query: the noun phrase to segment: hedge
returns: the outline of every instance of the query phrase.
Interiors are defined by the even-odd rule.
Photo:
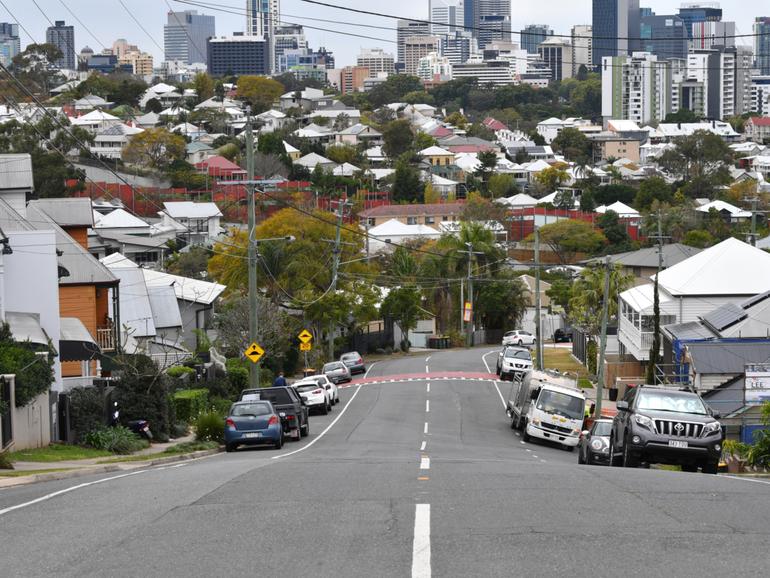
[[[193,389],[191,390],[183,390],[175,392],[172,399],[176,410],[176,417],[179,422],[190,423],[197,419],[198,415],[206,411],[208,404],[208,389]]]

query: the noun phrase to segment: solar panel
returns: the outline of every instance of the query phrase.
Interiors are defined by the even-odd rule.
[[[770,298],[770,291],[763,293],[755,296],[742,303],[741,307],[745,310],[750,308],[756,305],[769,298]]]
[[[748,316],[744,309],[732,303],[728,303],[716,309],[703,317],[703,322],[712,327],[715,331],[720,332],[734,324],[747,318]]]

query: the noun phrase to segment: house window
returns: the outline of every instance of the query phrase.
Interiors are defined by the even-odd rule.
[[[449,220],[448,218],[449,217],[445,215],[443,216],[442,217],[442,221],[445,222]]]
[[[369,226],[373,227],[376,226],[376,219],[374,218],[368,218],[367,222]]]
[[[425,219],[425,224],[434,224],[435,220],[436,219],[432,216],[426,216]]]
[[[417,222],[417,218],[415,217],[407,217],[407,224],[410,225],[414,225],[418,224]]]

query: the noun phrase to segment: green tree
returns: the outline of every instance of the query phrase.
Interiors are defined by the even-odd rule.
[[[436,139],[428,134],[418,130],[414,140],[413,147],[415,151],[419,151],[423,150],[432,146],[436,146],[438,143]]]
[[[445,118],[445,122],[456,127],[461,129],[465,129],[469,122],[469,120],[463,114],[457,111],[450,114]]]
[[[599,187],[594,190],[594,196],[595,202],[605,205],[609,205],[619,201],[626,204],[633,204],[636,194],[636,190],[629,185],[623,184],[610,184]]]
[[[242,99],[252,107],[252,114],[259,114],[268,110],[272,107],[274,102],[285,92],[284,86],[276,80],[263,76],[243,75],[238,78],[237,87],[238,97]]]
[[[207,276],[207,264],[211,253],[207,248],[200,246],[192,246],[187,252],[181,253],[174,253],[167,261],[165,267],[168,272],[177,275],[194,279],[205,280]]]
[[[603,234],[597,231],[588,223],[581,221],[565,219],[539,227],[541,242],[547,244],[556,255],[562,264],[570,264],[573,260],[576,253],[595,254],[600,251],[607,241]],[[530,242],[534,241],[534,234],[526,238]]]
[[[566,171],[556,167],[550,167],[538,172],[535,176],[536,182],[548,193],[554,192],[561,186],[569,180],[569,176]]]
[[[170,132],[162,128],[151,128],[134,136],[129,143],[123,150],[122,157],[126,163],[146,166],[157,169],[164,169],[168,167],[176,160],[180,160],[185,157],[186,143],[184,137]]]
[[[608,249],[610,253],[618,253],[630,250],[631,241],[626,227],[620,220],[618,214],[611,210],[609,210],[598,218],[596,223],[606,238],[609,244]]]
[[[28,44],[25,50],[18,54],[12,59],[11,68],[14,75],[29,90],[47,95],[54,86],[53,82],[61,75],[54,63],[63,57],[61,50],[52,44]],[[12,94],[19,98],[27,99],[27,95],[12,83],[3,88],[6,94]]]
[[[476,315],[485,329],[502,329],[519,326],[521,320],[528,305],[528,300],[525,287],[518,278],[511,275],[501,275],[494,279],[480,284],[476,299],[475,307]]]
[[[582,131],[575,128],[566,128],[560,132],[551,144],[554,151],[565,156],[565,159],[576,162],[585,162],[591,159],[592,155],[592,144]]]
[[[3,322],[0,326],[0,375],[15,374],[15,407],[23,407],[32,402],[35,398],[48,390],[54,380],[53,369],[53,349],[48,351],[48,357],[39,357],[30,343],[20,343],[14,340],[8,324]]]
[[[488,181],[490,176],[497,166],[498,160],[497,155],[493,150],[479,152],[477,156],[480,164],[478,168],[476,169],[475,174],[481,178],[482,182],[482,188],[486,194],[489,194]]]
[[[640,185],[634,201],[634,206],[640,210],[646,210],[650,208],[654,201],[669,203],[673,202],[673,192],[667,182],[662,177],[654,176],[643,180]]]
[[[203,72],[198,72],[193,79],[193,89],[196,90],[198,103],[204,101],[214,96],[214,82],[211,76],[207,73]]]
[[[679,112],[673,113],[669,113],[666,117],[664,121],[666,123],[695,123],[700,121],[702,117],[701,117],[694,112],[688,109],[684,108],[680,108]]]
[[[357,166],[361,164],[362,161],[361,156],[357,149],[351,145],[339,144],[341,145],[332,145],[326,149],[326,157],[338,164],[349,163]]]
[[[383,152],[391,159],[396,159],[413,148],[415,138],[409,121],[401,119],[392,121],[385,126],[382,131],[384,143]]]
[[[409,348],[408,335],[409,331],[417,327],[417,322],[423,314],[421,306],[422,298],[420,291],[415,286],[403,286],[391,290],[383,301],[380,310],[382,317],[391,317],[399,327],[404,337],[403,348],[407,351]]]
[[[602,266],[593,266],[585,269],[573,284],[569,304],[569,317],[572,323],[593,337],[599,333],[601,325],[606,268]],[[610,271],[610,288],[608,306],[608,316],[611,320],[617,317],[619,294],[632,286],[633,282],[633,275],[624,273],[619,265],[612,265]]]
[[[504,173],[498,173],[490,175],[488,185],[489,191],[493,199],[512,196],[520,192],[520,189],[512,175]]]
[[[691,135],[674,138],[674,148],[666,150],[658,159],[658,164],[664,169],[685,182],[684,189],[685,194],[691,197],[711,197],[717,186],[729,184],[731,179],[728,168],[733,161],[732,151],[720,136],[704,130],[698,130]]]
[[[368,101],[374,109],[396,102],[403,102],[405,95],[415,92],[419,92],[423,90],[423,86],[420,80],[414,76],[398,74],[389,76],[386,81],[379,84],[372,89],[368,94]]]
[[[418,200],[424,188],[420,180],[420,176],[418,172],[406,159],[400,158],[396,163],[391,190],[394,202],[413,202]]]

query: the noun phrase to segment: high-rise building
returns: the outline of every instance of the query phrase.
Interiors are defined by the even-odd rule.
[[[74,27],[65,25],[65,21],[55,21],[55,25],[47,28],[46,33],[46,43],[55,45],[62,53],[62,58],[56,61],[55,65],[62,69],[74,70],[78,67],[75,55],[75,50]]]
[[[751,112],[766,117],[770,116],[770,75],[752,76],[752,86],[751,93],[752,97]]]
[[[573,69],[574,60],[571,41],[563,38],[550,37],[540,44],[538,49],[540,57],[548,66],[551,72],[551,80],[555,81],[559,81],[573,76]]]
[[[521,48],[532,54],[537,54],[539,45],[555,33],[553,31],[548,25],[542,24],[528,24],[520,31],[521,43]]]
[[[573,56],[573,76],[577,75],[581,66],[585,66],[586,69],[591,69],[593,60],[593,46],[592,27],[589,25],[575,25],[571,31],[571,40]]]
[[[440,56],[447,58],[451,64],[460,64],[465,62],[470,59],[473,52],[473,45],[474,41],[471,35],[464,32],[457,32],[453,35],[445,36],[440,39]]]
[[[431,53],[420,59],[418,66],[417,75],[423,82],[438,83],[449,81],[453,79],[453,66],[446,57],[442,57],[435,53]]]
[[[663,121],[672,110],[671,104],[672,86],[671,63],[648,53],[638,52],[631,56],[623,55],[602,58],[602,116],[606,119],[631,120],[641,125],[656,121]]]
[[[770,17],[756,17],[754,24],[753,23],[754,43],[755,67],[759,70],[761,75],[770,75]]]
[[[729,47],[715,46],[711,49],[693,51],[688,54],[687,71],[687,81],[692,91],[700,91],[701,95],[697,99],[701,109],[691,109],[687,98],[682,98],[682,107],[689,108],[698,114],[707,118],[721,120],[751,112],[752,104],[752,89],[751,70],[753,54],[749,47]]]
[[[465,32],[465,21],[464,0],[429,0],[429,11],[432,35],[441,37],[453,35],[457,32]]]
[[[412,75],[416,75],[420,59],[426,56],[432,52],[438,53],[440,49],[440,39],[436,36],[413,36],[405,39],[404,60],[404,73]]]
[[[208,39],[215,36],[215,20],[214,16],[199,14],[196,10],[176,11],[167,12],[167,23],[164,27],[164,51],[166,60],[181,61],[187,64],[200,63],[208,64],[208,52],[207,45]]]
[[[592,28],[593,36],[593,64],[598,67],[603,64],[603,58],[630,54],[637,49],[640,29],[641,12],[639,6],[639,0],[593,0]]]
[[[368,68],[360,66],[348,66],[340,70],[340,83],[339,90],[343,95],[355,92],[362,92],[364,87],[364,81],[370,76],[370,72]]]
[[[722,20],[723,13],[718,2],[689,2],[683,4],[679,10],[679,16],[683,21],[688,34],[688,38],[693,38],[693,24],[701,22],[718,22]]]
[[[716,46],[735,47],[736,26],[736,22],[724,21],[705,21],[692,23],[692,35],[689,41],[689,50],[706,50]]]
[[[426,22],[419,22],[408,20],[398,20],[397,27],[397,68],[402,67],[405,61],[405,42],[407,38],[415,36],[428,36],[430,33],[430,25]]]
[[[280,0],[247,0],[247,23],[246,34],[265,38],[273,36],[276,28],[280,25]]]
[[[688,50],[688,34],[681,17],[674,15],[657,15],[651,13],[642,17],[640,32],[642,50],[654,54],[662,59],[669,58],[675,58],[682,59],[686,58]]]
[[[466,78],[475,78],[479,86],[503,86],[511,84],[513,80],[512,70],[509,62],[501,60],[486,61],[480,60],[472,60],[466,63],[457,65],[453,65],[452,70],[453,79]]]
[[[207,43],[208,49],[208,71],[212,76],[233,75],[268,75],[270,70],[269,51],[267,40],[259,36],[247,36],[239,34],[230,37],[210,38]]]
[[[309,50],[309,44],[305,37],[303,25],[288,25],[275,28],[273,40],[272,44],[273,48],[274,73],[282,73],[286,72],[286,61],[283,57],[287,51],[296,50]]]
[[[0,22],[0,62],[5,66],[9,66],[13,58],[21,52],[18,24]]]
[[[382,73],[386,75],[390,75],[395,74],[395,60],[393,55],[385,52],[382,48],[375,48],[371,49],[362,49],[357,58],[357,67],[364,67],[368,69],[370,77],[377,77]]]
[[[148,53],[136,50],[125,52],[122,56],[118,56],[118,65],[122,66],[127,65],[131,67],[134,75],[143,77],[152,76],[154,68],[154,60],[152,55]]]
[[[486,14],[479,17],[478,23],[475,30],[478,40],[478,46],[483,49],[486,46],[495,42],[510,42],[511,38],[511,22],[510,15],[494,14]]]

